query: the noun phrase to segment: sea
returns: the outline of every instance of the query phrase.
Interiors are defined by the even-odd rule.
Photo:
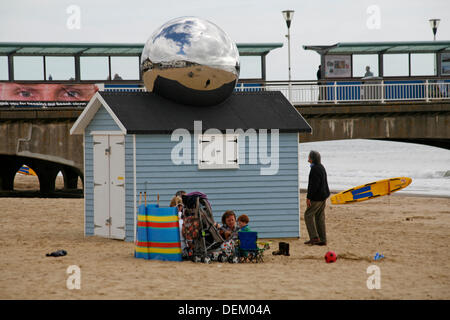
[[[396,192],[396,194],[450,197],[450,150],[424,145],[409,143],[359,139],[352,140],[341,140],[317,142],[300,143],[300,189],[307,189],[310,167],[307,161],[310,150],[318,151],[321,155],[322,162],[327,172],[329,188],[333,192],[339,192],[357,186],[383,179],[405,176],[412,178],[412,183],[404,189]]]

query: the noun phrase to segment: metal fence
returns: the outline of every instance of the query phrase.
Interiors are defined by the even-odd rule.
[[[444,79],[442,80],[389,80],[370,81],[372,83],[352,82],[332,82],[326,81],[323,85],[312,81],[292,82],[289,86],[289,82],[242,83],[238,84],[235,89],[236,92],[279,91],[283,93],[294,105],[309,104],[332,103],[336,104],[342,102],[348,103],[355,102],[374,102],[383,103],[393,101],[421,101],[430,102],[438,100],[450,100],[450,79]],[[104,85],[100,84],[100,90],[128,92],[147,91],[142,85]]]
[[[295,83],[291,84],[291,89],[290,99],[292,104],[307,104],[326,103],[353,102],[379,102],[384,103],[388,101],[424,101],[428,102],[438,100],[450,100],[450,80],[446,80],[402,81],[385,81],[381,80],[376,83],[358,83],[352,84],[335,82],[323,84],[311,83]],[[289,99],[289,84],[273,84],[267,83],[263,85],[257,85],[245,86],[245,84],[239,84],[234,90],[239,92],[258,91],[280,91]]]

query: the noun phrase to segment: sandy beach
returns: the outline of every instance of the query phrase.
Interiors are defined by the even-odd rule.
[[[95,237],[83,237],[83,199],[7,198],[0,198],[0,299],[232,299],[450,299],[450,254],[448,242],[450,238],[450,198],[432,198],[405,196],[397,194],[351,205],[331,206],[329,202],[326,209],[328,242],[326,247],[303,245],[308,237],[301,212],[301,239],[272,239],[271,249],[266,251],[264,264],[231,264],[227,263],[197,264],[190,262],[166,262],[137,259],[133,258],[134,244]],[[69,290],[66,285],[67,267],[77,265],[81,270],[81,290]],[[366,282],[370,275],[366,269],[372,265],[379,266],[381,274],[381,289],[368,290]],[[279,240],[290,242],[291,256],[273,256],[271,252],[278,249]],[[334,250],[338,255],[337,263],[325,264],[323,256],[329,250]],[[57,258],[44,256],[45,254],[62,248],[68,252],[67,256]],[[372,261],[376,251],[386,256],[382,261]],[[305,207],[305,193],[301,197],[303,211]]]

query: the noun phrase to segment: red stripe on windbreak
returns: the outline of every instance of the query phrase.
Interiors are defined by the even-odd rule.
[[[151,222],[138,222],[138,227],[144,227],[163,228],[170,228],[179,227],[179,226],[178,222],[161,223]]]
[[[142,247],[150,247],[169,248],[180,248],[180,244],[179,242],[171,243],[166,243],[148,242],[137,242],[137,246]]]

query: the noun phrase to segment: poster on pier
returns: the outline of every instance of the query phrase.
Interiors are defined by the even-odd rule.
[[[450,75],[450,53],[441,53],[441,75]]]
[[[325,78],[342,78],[351,77],[351,55],[325,55]]]

